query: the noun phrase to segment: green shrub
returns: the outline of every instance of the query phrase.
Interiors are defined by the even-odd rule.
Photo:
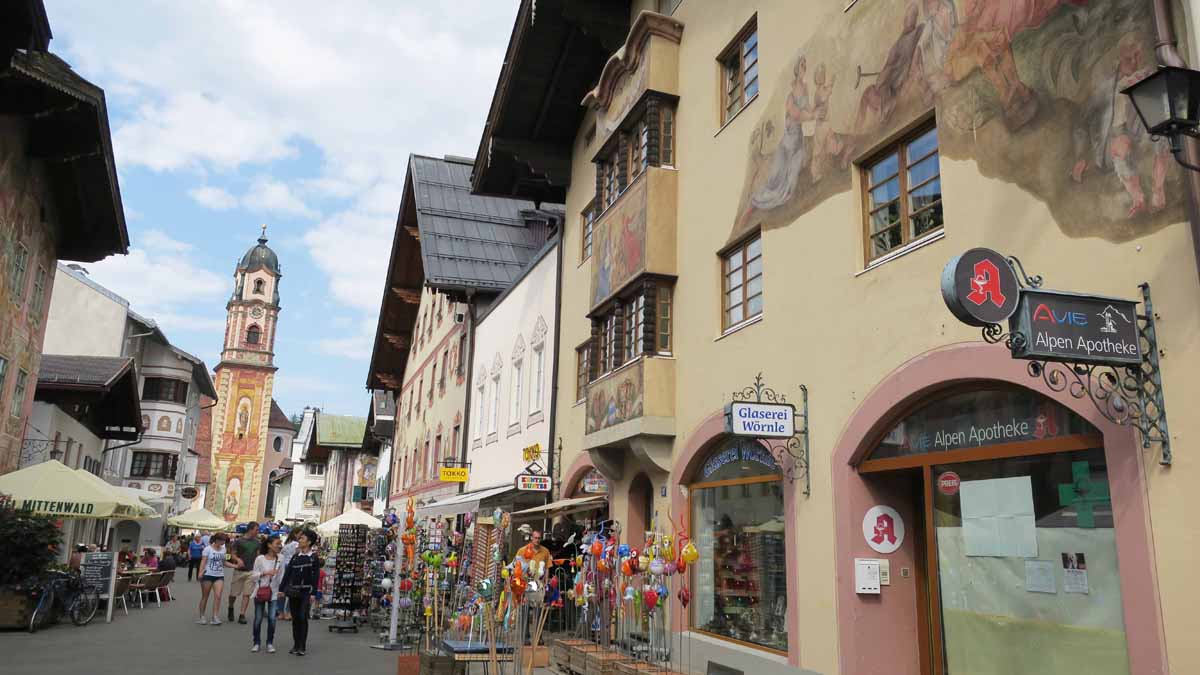
[[[55,562],[62,539],[62,535],[53,518],[15,510],[11,505],[0,498],[0,542],[3,542],[5,563],[0,566],[0,586],[17,585],[32,576],[40,575]]]

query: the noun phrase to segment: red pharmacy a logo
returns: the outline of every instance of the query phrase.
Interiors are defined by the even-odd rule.
[[[978,306],[982,306],[985,302],[989,301],[997,307],[1003,307],[1006,297],[1001,288],[1000,279],[1000,270],[992,260],[983,259],[976,263],[973,267],[973,275],[970,281],[972,289],[966,296],[967,300]]]
[[[886,539],[891,544],[897,544],[897,538],[893,518],[887,514],[882,514],[877,516],[876,523],[874,527],[874,535],[870,540],[878,545]]]

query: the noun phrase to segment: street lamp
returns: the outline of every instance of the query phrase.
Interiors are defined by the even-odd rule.
[[[1200,167],[1186,162],[1182,157],[1181,134],[1197,136],[1200,125],[1200,72],[1184,68],[1163,66],[1148,76],[1126,88],[1121,92],[1129,97],[1148,132],[1153,136],[1163,136],[1167,138],[1172,153],[1180,164],[1195,171],[1200,171]]]

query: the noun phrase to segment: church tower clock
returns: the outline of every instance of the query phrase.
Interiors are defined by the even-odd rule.
[[[206,502],[208,510],[230,522],[261,520],[264,512],[263,476],[275,373],[273,349],[280,306],[278,285],[282,275],[276,254],[267,244],[265,224],[258,242],[243,255],[234,272],[234,289],[227,306],[227,319],[221,359],[214,372],[218,399],[212,415],[211,482]]]

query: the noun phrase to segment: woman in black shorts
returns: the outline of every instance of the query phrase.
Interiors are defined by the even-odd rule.
[[[199,605],[199,617],[195,622],[204,626],[208,624],[218,625],[222,623],[218,616],[224,583],[225,567],[233,567],[234,565],[225,546],[227,538],[224,533],[217,533],[211,537],[209,545],[204,549],[201,564],[201,589],[202,593]],[[206,616],[206,609],[210,592],[213,593],[212,615],[211,622]]]

